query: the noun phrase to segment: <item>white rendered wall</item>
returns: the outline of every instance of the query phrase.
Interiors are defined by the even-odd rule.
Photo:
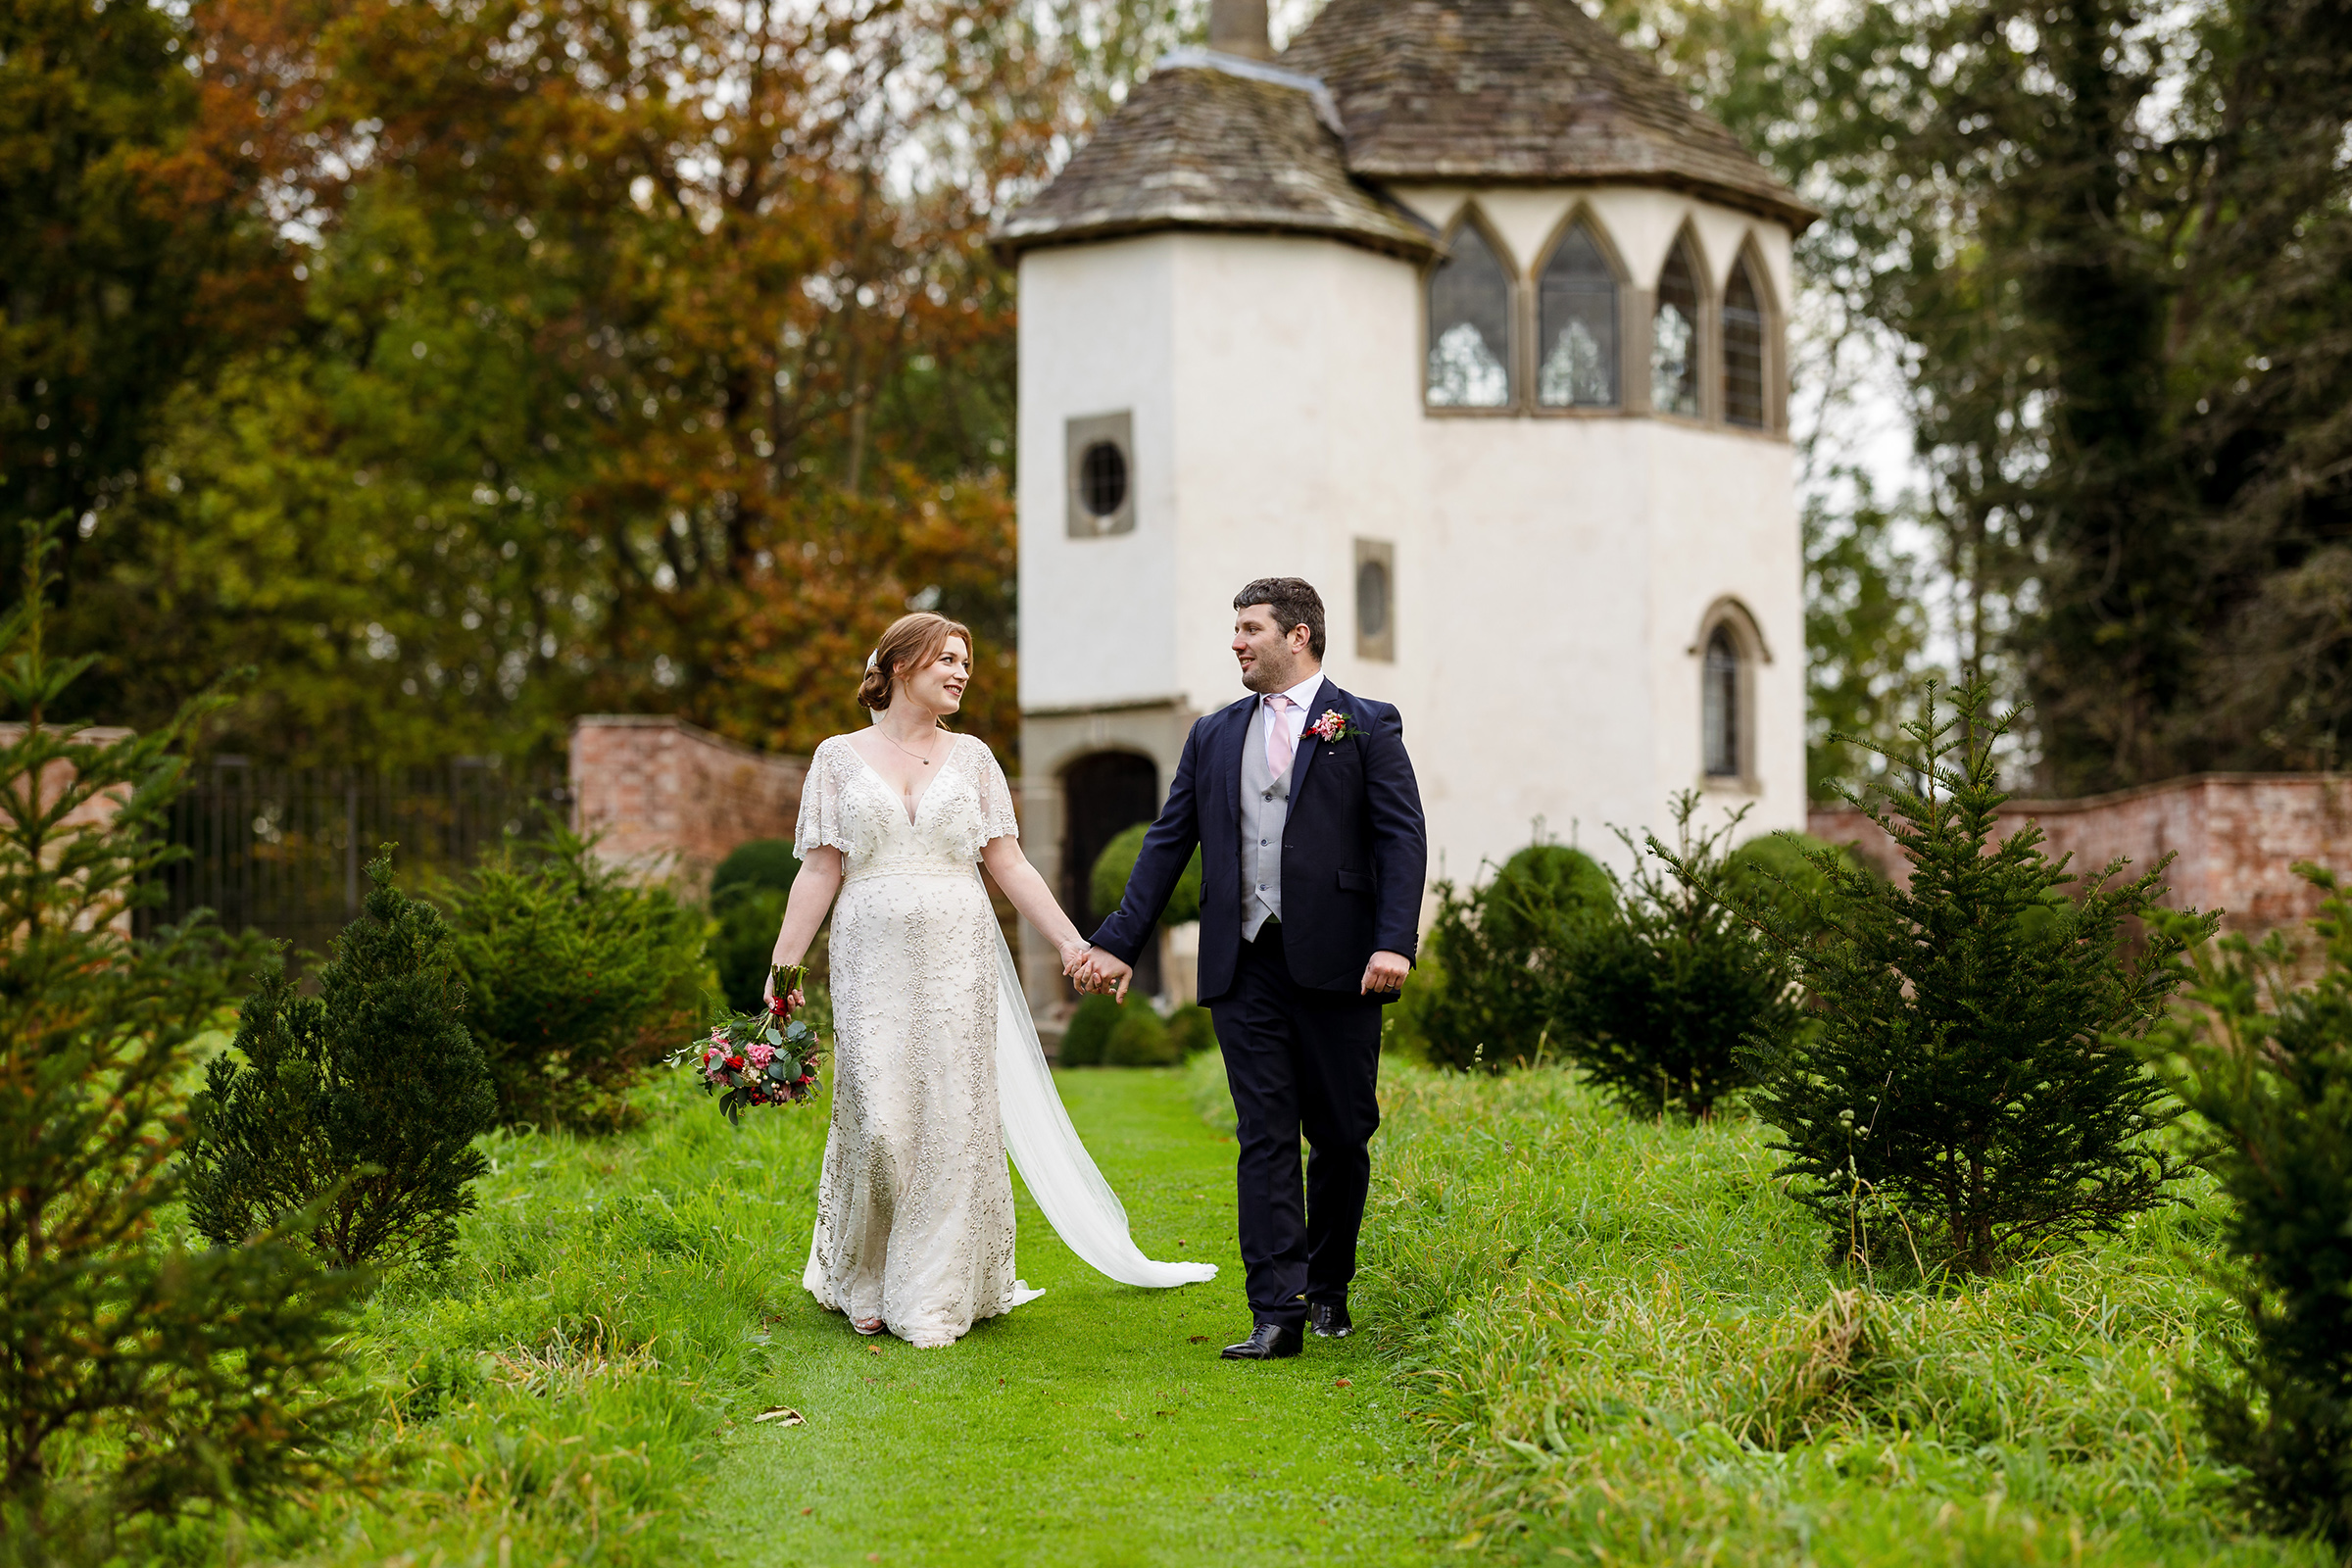
[[[1163,589],[1175,568],[1174,395],[1173,287],[1174,238],[1158,238],[1032,253],[1021,261],[1018,340],[1019,603],[1040,612],[1021,622],[1019,687],[1023,710],[1169,699],[1176,694],[1174,601]],[[1073,416],[1131,411],[1136,527],[1128,534],[1078,540],[1066,537],[1065,423]]]
[[[1528,842],[1534,825],[1623,864],[1608,823],[1663,831],[1671,793],[1701,786],[1699,632],[1708,608],[1729,595],[1746,608],[1771,659],[1752,667],[1753,791],[1710,790],[1710,805],[1753,805],[1745,832],[1804,826],[1802,560],[1788,446],[1775,435],[1641,416],[1431,416],[1422,408],[1422,280],[1413,266],[1331,241],[1185,232],[1029,253],[1021,262],[1021,694],[1029,712],[1155,701],[1200,713],[1244,695],[1227,647],[1233,590],[1255,575],[1300,574],[1322,589],[1332,615],[1327,670],[1342,686],[1399,705],[1431,824],[1433,872],[1466,880]],[[1662,192],[1600,189],[1483,192],[1477,199],[1524,278],[1567,215],[1582,202],[1643,288],[1688,221],[1718,292],[1740,245],[1752,239],[1777,303],[1789,299],[1788,235],[1776,225]],[[1138,525],[1128,537],[1071,540],[1064,531],[1064,420],[1123,409],[1133,411]],[[1396,547],[1394,663],[1354,656],[1353,540],[1387,540]],[[1441,227],[1460,208],[1461,192],[1400,192]],[[1627,344],[1624,374],[1646,374],[1646,345]]]

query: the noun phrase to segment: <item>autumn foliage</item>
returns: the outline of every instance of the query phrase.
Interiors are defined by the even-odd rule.
[[[59,158],[115,135],[122,200],[155,225],[153,269],[123,286],[157,309],[145,331],[167,366],[144,402],[89,386],[74,416],[115,443],[99,473],[43,469],[57,427],[0,429],[18,462],[56,480],[0,500],[81,515],[67,606],[74,638],[104,653],[93,708],[132,722],[222,665],[251,662],[271,673],[230,721],[239,748],[291,760],[551,750],[581,709],[669,710],[755,744],[803,748],[853,720],[852,685],[871,635],[912,603],[935,603],[976,626],[985,670],[972,722],[994,740],[1011,735],[1010,286],[985,231],[1069,128],[1067,78],[1009,6],[914,3],[779,8],[690,3],[449,6],[312,0],[212,0],[174,22],[150,11],[113,121],[59,128]],[[70,100],[107,51],[104,14],[61,3],[46,18],[56,98]]]

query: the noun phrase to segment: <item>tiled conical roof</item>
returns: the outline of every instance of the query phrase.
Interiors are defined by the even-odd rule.
[[[1420,260],[1435,252],[1437,238],[1413,215],[1348,174],[1330,99],[1315,83],[1252,62],[1186,50],[1164,61],[1099,128],[1044,191],[996,226],[995,241],[1009,251],[1176,227],[1319,234]]]
[[[1345,129],[1348,167],[1357,175],[1379,180],[1642,183],[1690,190],[1803,228],[1815,215],[1720,124],[1693,107],[1676,85],[1570,0],[1331,0],[1280,58],[1278,65],[1321,79],[1334,96]]]
[[[994,238],[1007,251],[1176,227],[1319,234],[1420,260],[1435,250],[1434,235],[1380,187],[1400,182],[1627,183],[1685,190],[1801,228],[1817,216],[1650,63],[1622,45],[1572,0],[1332,0],[1273,66],[1194,49],[1165,58],[1034,200],[998,224]]]

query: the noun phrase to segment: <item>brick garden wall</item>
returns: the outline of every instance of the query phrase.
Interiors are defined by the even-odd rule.
[[[571,731],[569,766],[575,831],[603,834],[598,849],[607,859],[635,863],[691,897],[701,897],[717,862],[735,848],[754,839],[793,837],[808,759],[761,752],[716,736],[673,716],[589,715],[576,720]]]
[[[2070,801],[2012,801],[2002,814],[2003,835],[2030,819],[2040,824],[2052,855],[2072,853],[2076,871],[2094,869],[2121,856],[2132,861],[2135,874],[2169,852],[2177,857],[2167,874],[2172,906],[2224,911],[2224,928],[2255,935],[2299,925],[2317,911],[2318,897],[2290,868],[2297,860],[2312,860],[2352,875],[2352,780],[2338,774],[2199,774],[2118,793]],[[1904,860],[1889,838],[1870,819],[1848,807],[1815,807],[1808,819],[1811,833],[1830,842],[1849,844],[1890,875],[1903,875]]]

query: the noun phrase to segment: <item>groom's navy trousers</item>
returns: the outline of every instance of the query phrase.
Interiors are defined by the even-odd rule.
[[[1371,998],[1307,990],[1290,974],[1282,922],[1271,921],[1241,947],[1231,988],[1210,1006],[1237,1115],[1239,1238],[1253,1320],[1299,1327],[1309,1301],[1344,1305],[1356,1268],[1356,1244],[1369,1182],[1368,1141],[1380,1123],[1375,1090],[1382,1011]],[[1311,1145],[1300,1210],[1300,1135]]]
[[[1344,1302],[1351,1278],[1370,1166],[1366,1144],[1379,1123],[1375,1097],[1381,1001],[1361,995],[1362,973],[1376,950],[1413,956],[1426,875],[1426,839],[1417,788],[1394,707],[1346,692],[1327,680],[1312,706],[1342,718],[1338,736],[1302,741],[1294,758],[1281,853],[1281,920],[1244,939],[1240,787],[1242,751],[1255,698],[1200,718],[1189,734],[1166,802],[1147,834],[1118,909],[1097,930],[1095,944],[1133,964],[1197,847],[1201,850],[1200,989],[1215,1024],[1239,1121],[1238,1213],[1250,1300],[1256,1319],[1295,1327],[1305,1318],[1305,1300]],[[1298,1142],[1302,1132],[1313,1148],[1301,1193]]]

